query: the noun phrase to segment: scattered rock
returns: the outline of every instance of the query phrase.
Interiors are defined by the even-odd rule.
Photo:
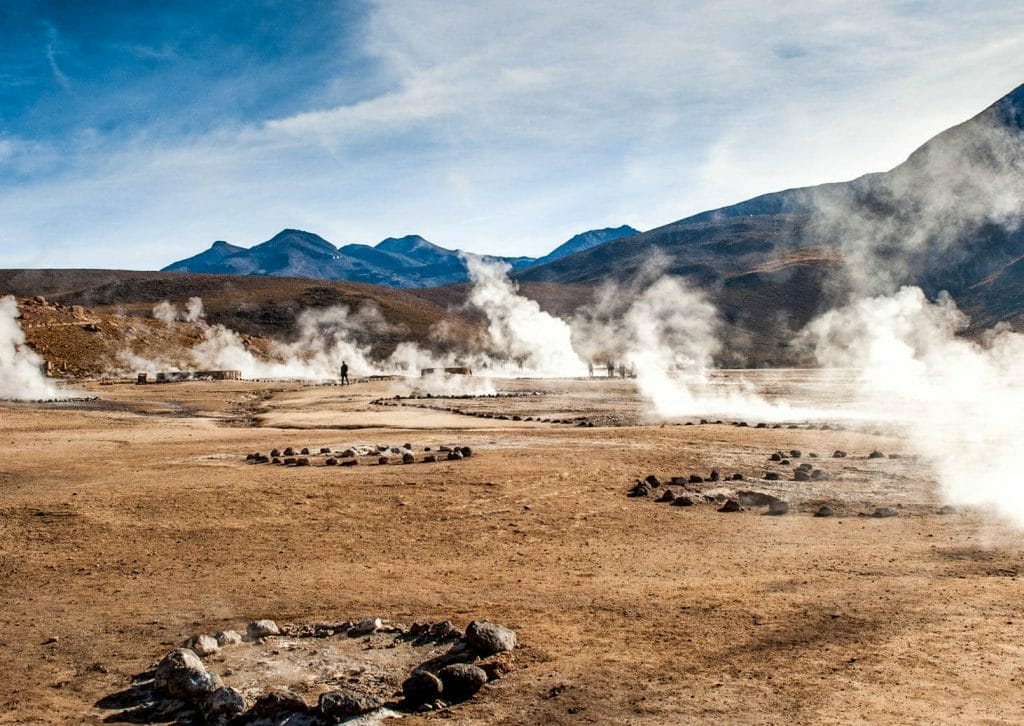
[[[211,693],[222,685],[217,677],[207,671],[198,655],[189,649],[179,648],[169,653],[158,665],[154,674],[154,685],[175,698],[189,699]]]
[[[379,618],[366,618],[351,627],[347,632],[348,637],[359,637],[371,634],[383,627],[383,621]]]
[[[460,453],[462,454],[463,458],[468,458],[472,456],[473,452],[471,448],[467,446],[459,448]]]
[[[702,476],[693,474],[688,477],[688,483],[703,483],[704,480]]]
[[[777,453],[772,453],[769,458],[770,460],[774,462],[778,462],[782,460],[783,456],[780,454],[776,452]]]
[[[733,499],[729,499],[716,511],[723,512],[738,512],[743,511],[738,501]]]
[[[277,625],[273,620],[265,619],[251,621],[247,626],[246,631],[246,635],[249,640],[255,640],[265,637],[280,635],[280,631]]]
[[[809,472],[805,469],[800,468],[794,471],[794,481],[805,482],[810,481],[811,477]]]
[[[351,458],[356,456],[356,452],[352,449],[346,449],[340,454],[341,458]]]
[[[236,630],[229,630],[225,631],[221,631],[215,634],[216,641],[220,647],[224,647],[238,644],[242,642],[242,637]]]
[[[374,711],[383,705],[381,701],[373,696],[350,689],[344,688],[321,694],[318,702],[317,709],[323,715],[335,718],[346,718]]]
[[[627,495],[631,497],[646,497],[650,495],[651,489],[647,483],[642,481],[637,481]]]
[[[844,458],[847,456],[847,452],[841,450],[837,450],[833,453],[832,458]]]
[[[877,450],[873,450],[868,456],[869,459],[874,459],[885,458],[885,454],[882,452]]]
[[[330,454],[332,450],[328,447],[320,447],[319,452],[321,454]]]
[[[448,453],[447,458],[449,460],[460,460],[464,458],[462,453],[458,450],[453,450]]]
[[[767,514],[775,516],[787,514],[789,512],[790,506],[788,502],[784,501],[777,501],[769,504]]]
[[[211,693],[208,697],[205,704],[205,713],[209,721],[212,716],[214,720],[222,719],[226,721],[243,713],[246,709],[246,702],[241,692],[231,687],[220,687]]]
[[[830,479],[828,473],[823,470],[819,469],[814,469],[811,473],[811,481],[825,481]]]
[[[425,671],[418,671],[411,674],[402,684],[402,691],[406,701],[413,706],[435,701],[442,695],[443,684],[437,676]]]
[[[513,651],[517,642],[515,632],[498,624],[480,620],[474,620],[467,626],[465,637],[466,642],[482,657],[486,657],[500,653]]]
[[[220,646],[217,640],[209,635],[202,634],[189,638],[183,646],[183,647],[191,650],[201,658],[213,654],[219,650]]]
[[[310,462],[309,458],[305,457],[298,457],[295,462],[295,466],[309,466]]]
[[[661,486],[661,482],[656,475],[651,474],[647,476],[644,480],[651,488],[657,488]]]
[[[287,447],[284,451],[284,456],[294,456],[295,452],[293,448],[291,447]]]
[[[744,475],[741,473],[734,473],[729,478],[730,480],[735,481],[744,481],[745,479]]]
[[[782,501],[779,498],[767,493],[757,491],[745,490],[737,491],[736,497],[742,506],[769,506],[774,503]]]
[[[437,461],[437,457],[433,454],[429,454],[424,457],[423,461],[426,463],[432,463]]]
[[[325,465],[328,466],[334,466],[338,465],[338,461],[335,457],[330,457],[325,460]]]
[[[937,512],[937,514],[942,515],[949,515],[953,514],[957,511],[953,506],[949,505],[943,505]]]
[[[308,447],[303,447],[300,452],[300,454],[309,456],[310,452],[310,451]]]
[[[381,465],[387,465],[389,462],[389,457],[385,456],[380,456],[378,459],[378,464]]]
[[[275,448],[276,449],[272,449],[270,453],[271,457],[280,457],[281,455],[281,451]]]
[[[834,515],[833,511],[830,507],[826,506],[821,506],[814,514],[815,517],[830,517]]]
[[[681,506],[686,507],[693,506],[693,500],[688,496],[678,496],[672,501],[671,506]]]
[[[766,472],[763,478],[770,481],[776,481],[780,479],[780,475],[776,472]]]
[[[898,515],[898,513],[895,509],[888,507],[880,507],[875,509],[873,513],[870,516],[874,518],[885,518],[894,517]]]
[[[402,455],[402,464],[411,464],[415,462],[415,456],[411,452],[407,451]]]
[[[358,464],[358,460],[353,458],[351,459],[347,459],[340,462],[340,466],[354,466]]]
[[[794,450],[790,450],[789,454],[791,458],[800,458],[802,454],[803,453],[799,450],[793,449]]]
[[[286,465],[293,465],[297,462],[295,457],[285,457],[283,460],[283,464]]]
[[[670,489],[666,488],[660,497],[655,501],[660,502],[672,502],[675,498],[674,492]]]
[[[460,702],[471,698],[487,681],[487,675],[484,670],[474,665],[462,663],[458,663],[445,666],[438,671],[437,675],[442,683],[442,692],[445,699],[450,702]]]
[[[718,482],[720,479],[720,474],[717,469],[713,469],[710,473],[708,479],[711,482]]]
[[[270,720],[274,723],[279,723],[278,719],[294,714],[308,714],[310,709],[301,697],[286,689],[280,688],[269,691],[260,696],[253,705],[244,715],[244,723],[251,723],[260,719]]]

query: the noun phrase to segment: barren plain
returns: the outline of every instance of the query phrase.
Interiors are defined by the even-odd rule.
[[[757,421],[650,423],[630,381],[525,380],[497,382],[499,392],[532,395],[468,399],[393,399],[411,391],[402,380],[370,380],[346,387],[280,382],[196,382],[159,385],[82,383],[95,400],[71,404],[0,403],[0,604],[0,723],[95,723],[129,717],[102,704],[190,635],[240,627],[256,617],[297,624],[378,617],[399,622],[488,619],[517,630],[516,668],[458,707],[405,717],[402,722],[513,723],[1018,723],[1024,720],[1024,601],[1021,583],[1024,545],[982,511],[936,512],[943,503],[928,468],[894,432],[868,425],[756,427]],[[408,444],[417,462],[328,467],[315,452],[308,467],[246,463],[246,454],[286,447],[341,450],[355,445]],[[626,496],[636,479],[700,476],[742,473],[746,479],[674,486],[697,500],[691,508]],[[792,506],[785,516],[766,516],[765,506],[721,514],[715,497],[741,488],[779,496]],[[829,475],[824,481],[794,482],[796,462],[771,462],[772,452],[795,450]],[[450,444],[472,447],[471,458],[423,464],[424,450]],[[824,395],[796,372],[779,386]],[[866,517],[879,506],[896,509],[894,518]],[[812,516],[826,504],[836,516]]]

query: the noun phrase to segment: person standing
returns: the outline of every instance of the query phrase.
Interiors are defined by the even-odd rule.
[[[349,385],[350,383],[348,375],[348,366],[346,361],[342,361],[340,368],[340,373],[341,385]]]

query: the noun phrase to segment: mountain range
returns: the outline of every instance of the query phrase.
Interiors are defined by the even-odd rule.
[[[376,245],[352,244],[337,247],[316,234],[294,229],[285,229],[266,242],[245,249],[219,240],[203,253],[168,265],[163,271],[214,274],[269,275],[362,282],[401,288],[424,288],[457,283],[469,279],[463,256],[470,253],[444,248],[416,235],[385,239]],[[624,226],[594,230],[578,234],[539,259],[524,257],[486,257],[509,264],[512,270],[519,270],[554,261],[583,250],[638,233],[633,227]]]

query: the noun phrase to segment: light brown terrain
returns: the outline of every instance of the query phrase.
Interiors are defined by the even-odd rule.
[[[402,622],[491,619],[517,630],[516,669],[449,711],[408,717],[404,722],[509,723],[1016,723],[1024,719],[1024,602],[1021,583],[1023,545],[978,511],[937,516],[940,501],[926,465],[913,457],[868,459],[871,450],[908,454],[903,440],[880,432],[700,425],[648,425],[630,381],[500,381],[499,391],[538,391],[538,396],[430,403],[464,413],[372,403],[409,389],[403,381],[365,381],[348,388],[291,383],[213,382],[141,386],[82,384],[99,399],[81,404],[0,404],[0,641],[0,723],[97,723],[116,713],[95,707],[191,634],[241,627],[254,617],[301,624],[376,616]],[[712,468],[756,479],[736,484],[785,497],[794,507],[785,517],[764,516],[763,506],[728,515],[708,501],[687,509],[624,496],[636,478],[707,474]],[[246,453],[286,447],[408,443],[420,461],[424,447],[450,443],[472,446],[473,457],[453,462],[327,467],[320,456],[307,468],[245,464]],[[793,483],[789,467],[767,462],[775,449],[799,449],[833,477],[827,482]],[[597,427],[480,418],[473,412],[593,419]],[[900,515],[886,520],[861,517],[878,506],[896,507]],[[826,502],[839,516],[811,517]],[[769,470],[783,473],[779,482],[759,480]]]

